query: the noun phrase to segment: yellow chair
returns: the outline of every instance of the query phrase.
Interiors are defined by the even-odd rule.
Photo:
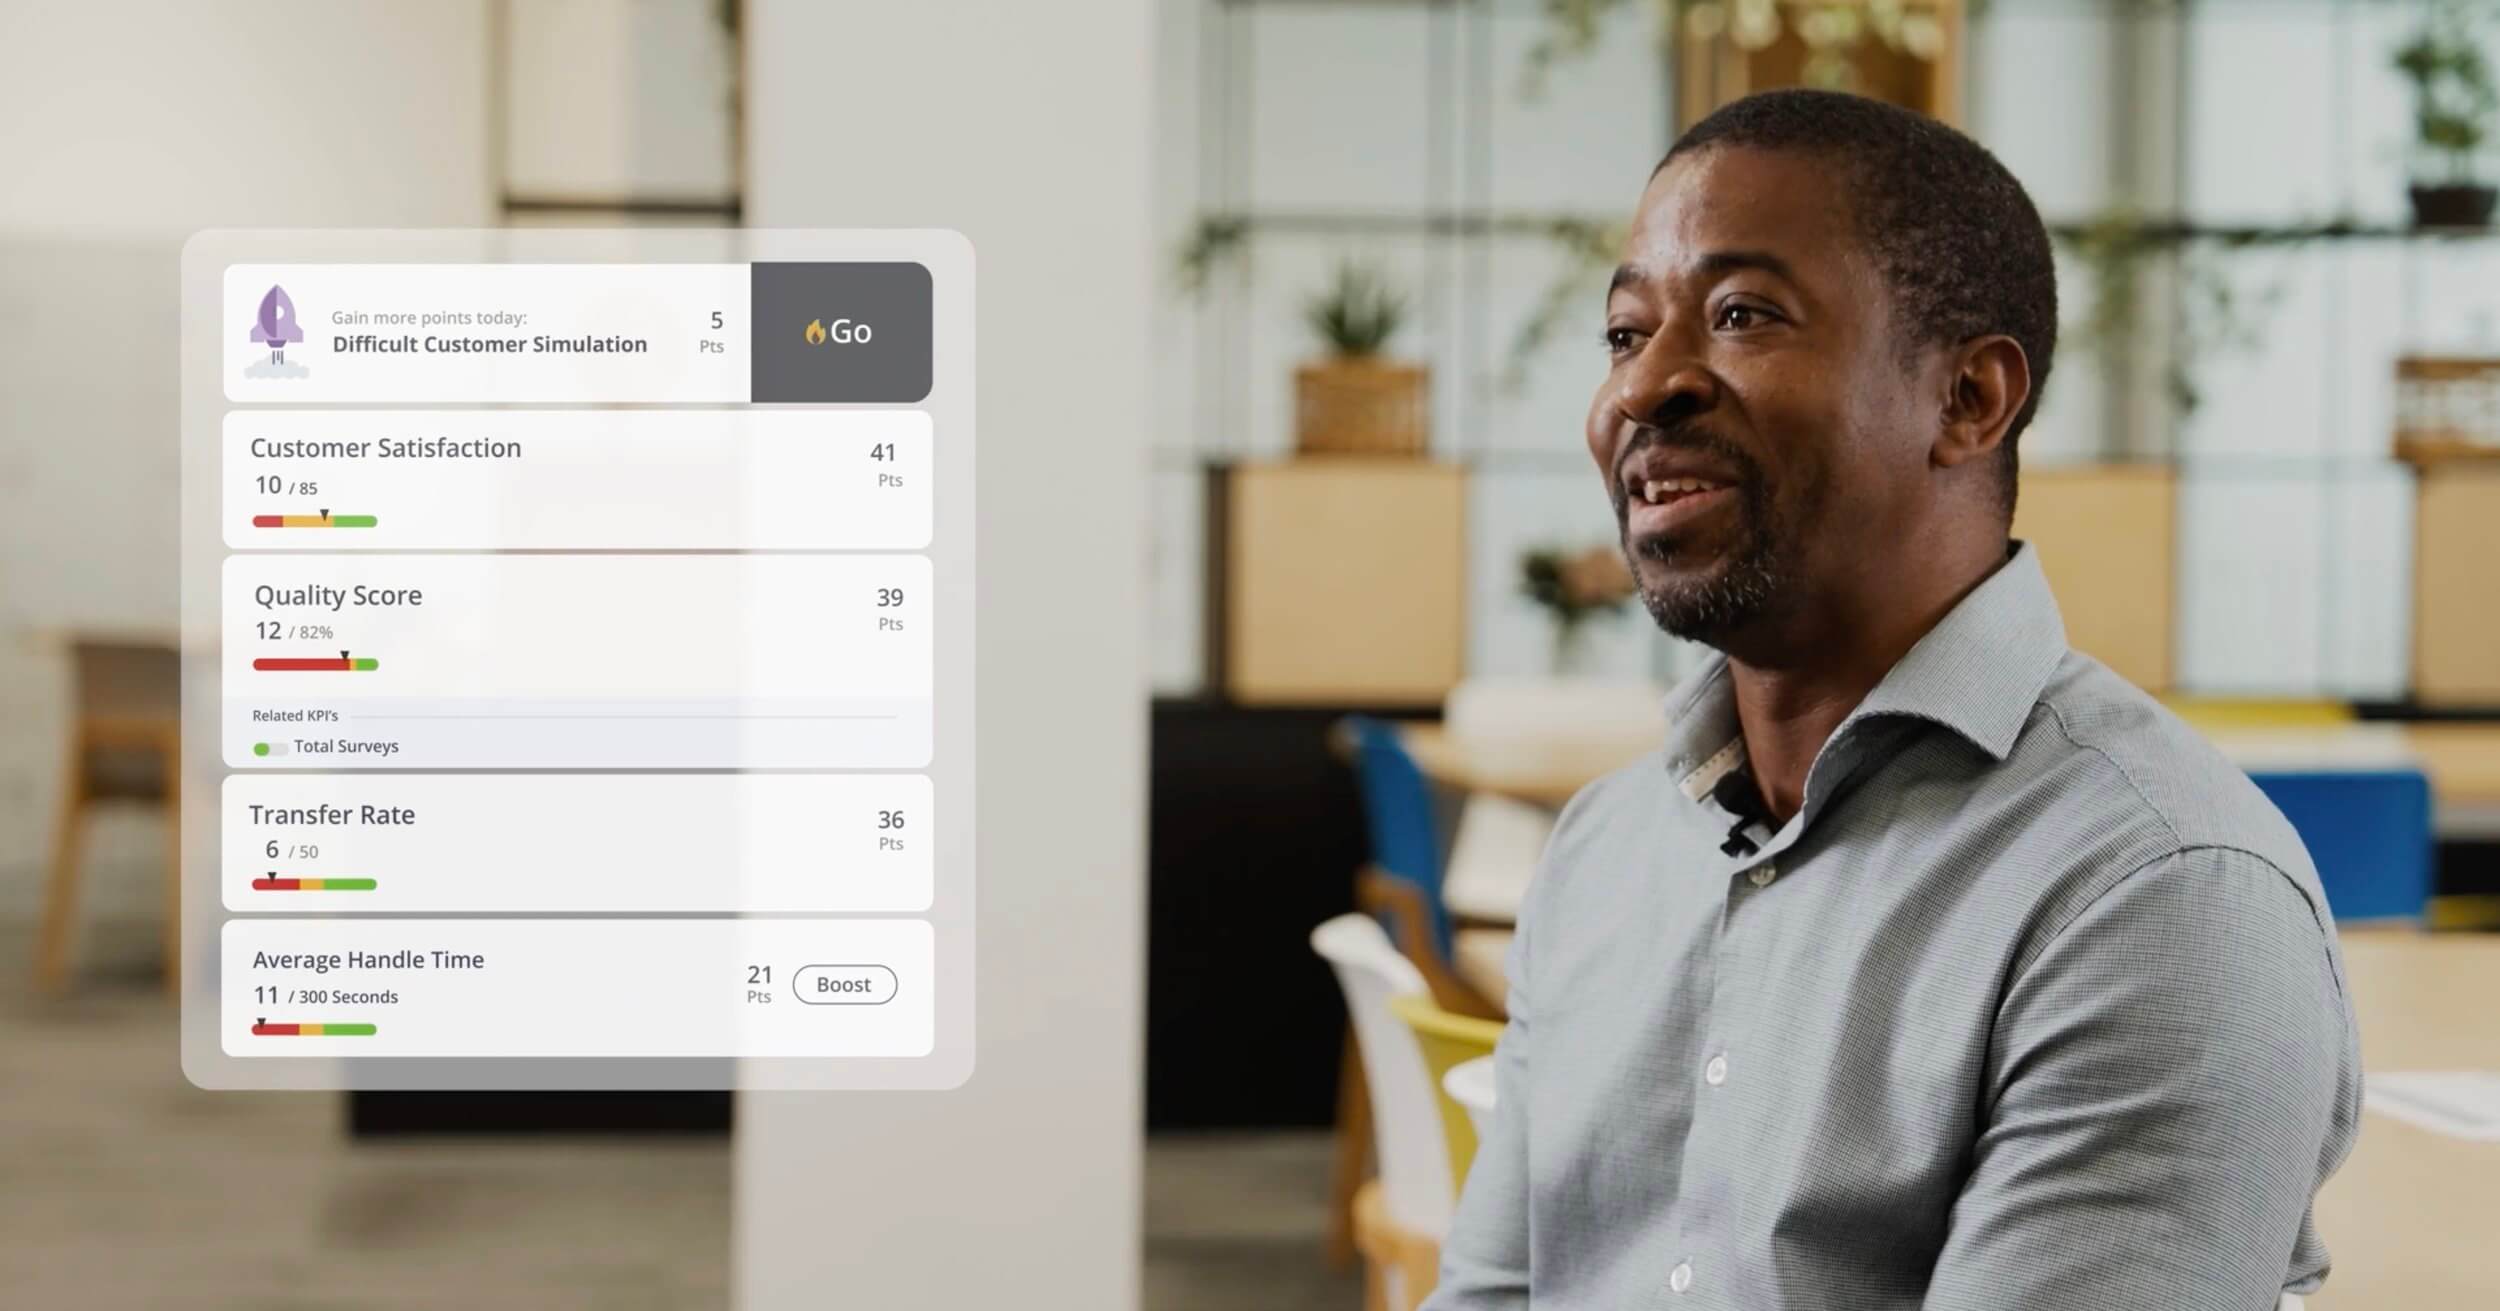
[[[2323,730],[2343,727],[2356,721],[2357,715],[2348,703],[2317,700],[2172,696],[2159,698],[2168,709],[2202,733],[2284,729]]]
[[[1414,1032],[1428,1068],[1447,1143],[1454,1189],[1462,1187],[1478,1145],[1477,1133],[1467,1111],[1449,1096],[1443,1082],[1451,1069],[1467,1061],[1491,1055],[1504,1026],[1500,1022],[1456,1014],[1439,1007],[1423,994],[1392,996],[1388,1006]]]

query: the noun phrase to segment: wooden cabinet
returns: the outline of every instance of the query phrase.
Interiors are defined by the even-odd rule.
[[[2412,673],[2414,699],[2424,706],[2442,708],[2500,708],[2500,461],[2476,460],[2435,463],[2421,466],[2417,498]]]
[[[2070,645],[2098,659],[2141,688],[2157,694],[2170,690],[2174,681],[2176,542],[2176,477],[2168,467],[2149,465],[2095,465],[2023,471],[2013,535],[2030,543],[2038,553],[2063,616]]]
[[[1463,671],[1467,556],[1465,471],[1456,465],[1415,460],[1330,457],[1224,467],[1211,479],[1211,545],[1217,573],[1209,610],[1215,629],[1207,646],[1216,661],[1213,684],[1238,705],[1437,706]]]

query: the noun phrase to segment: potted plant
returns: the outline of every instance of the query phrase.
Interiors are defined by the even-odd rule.
[[[1579,673],[1586,656],[1584,633],[1588,619],[1618,613],[1635,592],[1635,584],[1621,550],[1613,545],[1598,545],[1575,551],[1549,547],[1532,548],[1521,556],[1521,591],[1547,611],[1554,625],[1554,673],[1561,675]]]
[[[2475,13],[2467,0],[2440,0],[2430,11],[2422,28],[2394,54],[2394,65],[2412,85],[2418,161],[2410,195],[2417,225],[2444,227],[2488,226],[2494,209],[2495,188],[2477,177],[2476,166],[2500,108],[2500,90],[2495,89],[2490,63],[2482,47]]]
[[[1296,374],[1297,444],[1303,453],[1417,455],[1426,447],[1427,371],[1421,365],[1384,360],[1380,353],[1406,317],[1406,299],[1378,271],[1349,262],[1340,265],[1332,286],[1308,302],[1305,318],[1330,352],[1329,357],[1300,367]]]

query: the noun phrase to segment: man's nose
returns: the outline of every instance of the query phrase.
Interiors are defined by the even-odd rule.
[[[1636,425],[1664,428],[1714,408],[1720,397],[1720,382],[1702,361],[1671,334],[1662,333],[1648,341],[1640,354],[1618,374],[1613,406],[1620,418]]]

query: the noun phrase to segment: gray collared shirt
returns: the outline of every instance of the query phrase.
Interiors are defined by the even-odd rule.
[[[1509,964],[1511,1018],[1498,1052],[1498,1109],[1465,1188],[1429,1311],[1880,1308],[1968,1311],[2140,1308],[2257,1311],[2322,1279],[2328,1258],[2309,1222],[2310,1199],[2352,1144],[2361,1100],[2359,1050],[2329,911],[2301,842],[2245,775],[2187,727],[2096,661],[2072,651],[2033,552],[2020,546],[1897,665],[1831,737],[1810,768],[1799,813],[1742,858],[1721,853],[1734,818],[1710,799],[1710,784],[1744,759],[1726,667],[1716,661],[1675,693],[1664,751],[1588,787],[1564,812],[1527,898]]]

